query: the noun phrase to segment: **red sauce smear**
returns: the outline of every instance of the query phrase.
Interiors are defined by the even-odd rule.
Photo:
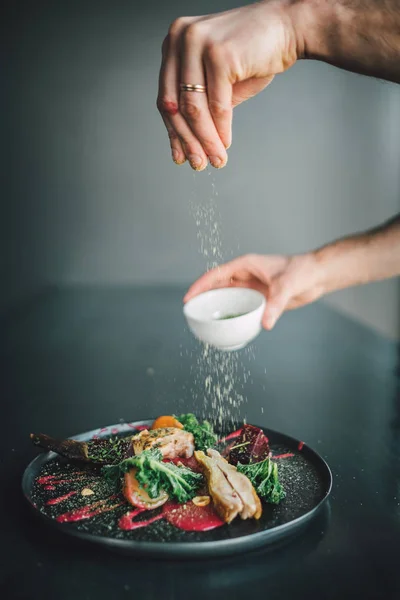
[[[48,505],[55,505],[60,503],[72,496],[78,493],[76,492],[78,491],[71,491],[66,494],[50,500],[45,503]]]
[[[211,502],[206,506],[196,506],[192,501],[182,505],[174,502],[168,502],[162,506],[165,518],[168,522],[176,527],[185,531],[208,531],[216,528],[225,525],[224,521],[217,515]]]
[[[304,445],[304,442],[302,441],[300,441],[298,445],[298,450],[301,451]]]
[[[51,482],[55,484],[54,480],[58,480],[57,479],[60,475],[48,475],[37,478],[37,480],[36,480],[38,484],[43,485],[48,483]],[[70,479],[59,480],[60,481],[67,482],[74,481],[77,479],[81,479],[81,477],[74,477]],[[85,473],[83,472],[75,472],[74,475],[82,475]]]
[[[101,500],[90,505],[85,506],[81,508],[61,514],[56,519],[56,521],[61,523],[68,522],[75,522],[91,518],[99,514],[111,511],[125,503],[121,502],[111,505],[107,505],[106,502],[114,497],[109,498]]]
[[[190,502],[184,504],[180,504],[170,501],[162,506],[162,512],[145,520],[133,520],[139,515],[147,511],[141,508],[129,512],[122,516],[119,521],[119,527],[125,531],[130,531],[150,525],[152,523],[165,518],[169,523],[182,530],[187,531],[208,531],[221,526],[225,524],[216,513],[212,504],[203,507],[197,506]]]
[[[273,459],[283,459],[292,457],[295,455],[292,453],[284,453],[286,454],[282,454],[270,457]]]
[[[58,476],[52,475],[43,476],[38,478],[37,482],[39,485],[43,485],[45,490],[54,490],[56,486],[61,484],[75,482],[84,478],[80,476],[84,472],[78,472],[73,475],[78,475],[78,477],[74,477],[67,479],[57,479]]]
[[[243,428],[241,428],[237,430],[224,437],[219,440],[218,439],[218,443],[221,443],[229,441],[234,439],[240,436]]]
[[[147,425],[138,425],[133,428],[136,429],[138,431],[148,430],[149,428],[149,426]]]
[[[140,514],[146,511],[146,509],[138,509],[133,511],[129,512],[121,517],[119,521],[119,527],[125,531],[129,531],[143,527],[145,527],[154,522],[165,517],[162,513],[155,516],[146,520],[138,521],[133,521],[134,518]]]

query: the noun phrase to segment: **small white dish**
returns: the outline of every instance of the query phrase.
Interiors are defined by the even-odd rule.
[[[262,328],[262,318],[266,304],[266,299],[260,292],[245,288],[222,288],[203,293],[190,300],[184,305],[183,312],[189,327],[196,338],[221,350],[228,351],[241,349],[258,336]]]

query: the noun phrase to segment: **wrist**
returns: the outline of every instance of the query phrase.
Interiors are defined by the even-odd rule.
[[[372,280],[369,266],[369,250],[371,245],[372,239],[369,234],[363,234],[361,235],[342,239],[322,247],[316,250],[312,253],[316,262],[320,284],[326,294],[352,286],[365,284]]]
[[[297,59],[309,59],[322,60],[328,62],[332,62],[337,52],[335,46],[340,43],[341,33],[344,23],[350,21],[352,17],[349,10],[339,2],[335,2],[331,0],[293,0],[289,2],[287,9],[292,25],[296,42],[297,54]]]

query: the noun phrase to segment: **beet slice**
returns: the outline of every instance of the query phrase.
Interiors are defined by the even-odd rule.
[[[214,508],[212,502],[205,506],[197,506],[191,501],[184,504],[180,504],[170,501],[163,505],[163,514],[167,521],[178,528],[187,531],[208,531],[216,528],[225,525],[224,521],[219,517]]]
[[[259,428],[248,424],[244,425],[240,436],[236,441],[234,445],[229,452],[229,462],[234,465],[236,465],[240,462],[242,464],[247,464],[259,462],[267,458],[270,453],[269,441],[262,430]]]

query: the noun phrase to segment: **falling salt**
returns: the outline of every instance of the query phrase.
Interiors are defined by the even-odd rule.
[[[245,370],[239,354],[235,352],[224,352],[216,349],[206,344],[202,344],[197,352],[193,351],[191,364],[192,386],[192,396],[196,404],[196,412],[199,417],[208,419],[220,430],[228,429],[236,426],[243,419],[242,406],[245,401],[244,387],[251,373]],[[218,210],[217,201],[218,193],[213,179],[211,185],[211,194],[204,195],[196,193],[196,186],[193,193],[190,204],[191,209],[197,229],[197,237],[199,244],[199,252],[205,260],[205,270],[216,268],[225,260],[224,256],[220,223],[220,214]],[[250,350],[250,357],[254,357],[254,350]],[[194,173],[194,183],[198,181]],[[197,200],[202,195],[202,201]],[[204,175],[201,182],[204,183]]]

